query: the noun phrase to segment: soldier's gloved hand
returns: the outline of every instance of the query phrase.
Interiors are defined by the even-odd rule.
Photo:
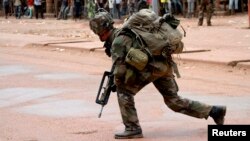
[[[111,43],[110,43],[106,41],[104,44],[105,52],[108,57],[111,57],[111,50],[110,52],[111,47]]]
[[[111,57],[111,53],[110,48],[105,48],[105,52],[108,57]]]
[[[111,87],[111,91],[114,92],[116,92],[116,85],[114,83]]]

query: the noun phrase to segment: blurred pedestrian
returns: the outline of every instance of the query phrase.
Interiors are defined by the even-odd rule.
[[[235,11],[239,10],[238,9],[238,0],[229,0],[229,14],[232,15],[230,14],[235,14]]]
[[[21,6],[21,0],[14,0],[15,11],[15,15],[16,19],[20,19],[21,17],[21,10],[22,6],[21,8],[22,4]]]
[[[163,15],[167,13],[172,14],[171,7],[172,9],[171,4],[171,0],[160,0],[160,1],[162,5],[162,9],[163,9],[161,13],[161,15]]]
[[[116,15],[118,16],[118,19],[121,19],[121,8],[120,10],[121,6],[121,0],[115,0],[114,4],[115,14]]]
[[[128,4],[127,0],[122,0],[121,3],[121,16],[126,16],[127,14]]]
[[[214,10],[215,5],[214,4],[214,0],[201,0],[199,7],[199,13],[198,17],[199,21],[198,22],[198,26],[202,26],[203,24],[204,15],[206,12],[207,26],[212,26],[211,21],[211,20]]]
[[[159,11],[160,8],[157,0],[152,0],[152,1],[151,5],[152,3],[151,7],[152,5],[152,9],[158,16],[159,14],[160,9]]]
[[[68,0],[62,0],[61,5],[60,11],[59,11],[57,19],[59,20],[64,18],[64,14],[66,10],[66,9],[68,6]]]
[[[34,5],[34,0],[27,0],[28,7],[29,13],[28,17],[31,19],[33,17]]]
[[[41,18],[44,19],[43,11],[42,4],[42,0],[34,0],[34,6],[36,19],[38,19],[39,15],[38,17],[39,13],[40,13]]]
[[[137,0],[128,0],[128,11],[129,15],[132,15],[135,11],[136,13],[136,8],[135,10]]]
[[[82,13],[82,1],[80,0],[73,0],[74,8],[73,7],[74,11],[73,14],[74,12],[73,16],[76,21],[77,17],[79,19],[81,19]]]
[[[64,20],[67,20],[68,16],[72,16],[73,18],[72,14],[73,16],[73,6],[75,5],[72,5],[72,1],[74,4],[74,1],[72,0],[67,0],[68,5],[66,7],[62,14],[63,14],[62,17]]]
[[[148,2],[147,4],[147,0],[139,0],[137,4],[137,11],[140,11],[142,9],[148,9],[149,7]]]
[[[6,20],[8,17],[9,12],[10,8],[10,0],[3,0],[3,6],[5,17]]]
[[[113,10],[114,6],[114,0],[108,0],[109,13],[110,13],[113,18],[114,15],[114,8]]]
[[[194,6],[195,0],[187,0],[187,6],[188,4],[187,11],[186,18],[192,18],[194,15]]]
[[[93,18],[94,17],[95,9],[95,5],[96,7],[95,2],[95,0],[86,0],[88,1],[87,5],[88,13],[88,18]]]
[[[173,5],[173,13],[178,15],[179,14],[183,14],[183,10],[181,1],[179,0],[171,0],[171,1]]]

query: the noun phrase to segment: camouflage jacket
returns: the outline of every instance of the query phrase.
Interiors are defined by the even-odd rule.
[[[131,37],[126,35],[120,35],[113,38],[111,50],[111,54],[113,63],[115,63],[115,68],[114,72],[115,78],[115,82],[118,88],[118,90],[135,94],[141,89],[148,84],[161,77],[173,77],[173,70],[167,59],[161,56],[155,56],[149,60],[149,61],[146,67],[141,71],[139,71],[132,66],[126,63],[125,60],[126,56],[128,52],[131,47],[136,48],[140,48],[140,47],[137,41]]]

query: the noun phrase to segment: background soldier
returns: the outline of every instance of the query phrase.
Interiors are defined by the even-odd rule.
[[[211,20],[214,10],[215,5],[214,4],[214,0],[201,0],[199,7],[199,12],[198,17],[199,21],[198,22],[198,26],[202,26],[204,17],[205,12],[206,14],[207,22],[207,26],[211,26],[212,24],[211,25]]]
[[[162,56],[155,56],[149,61],[147,67],[140,71],[134,67],[126,63],[125,59],[128,52],[131,48],[139,48],[140,46],[134,36],[130,33],[124,32],[120,29],[114,28],[113,25],[114,21],[109,13],[105,11],[99,11],[90,21],[90,27],[93,32],[98,35],[101,41],[104,42],[105,40],[105,46],[107,55],[112,57],[112,60],[115,67],[114,72],[114,82],[117,87],[118,101],[124,126],[125,126],[125,131],[115,134],[115,139],[139,138],[143,137],[142,131],[137,114],[135,106],[134,97],[140,90],[148,84],[152,82],[156,88],[162,95],[165,103],[168,107],[174,111],[194,117],[207,119],[209,116],[213,118],[216,124],[220,125],[224,124],[224,117],[226,113],[226,106],[213,106],[202,103],[198,101],[194,101],[189,99],[183,98],[177,94],[178,90],[178,87],[173,74],[173,67],[169,64],[167,59]]]
[[[89,18],[93,18],[94,17],[95,9],[95,0],[88,0],[87,4],[87,8],[88,14],[87,13],[88,17]]]
[[[8,17],[8,16],[10,9],[10,0],[3,0],[3,5],[5,17],[6,20]]]

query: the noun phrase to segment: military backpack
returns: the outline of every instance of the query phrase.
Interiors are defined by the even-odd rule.
[[[162,17],[157,15],[151,10],[147,9],[143,9],[138,12],[133,14],[126,20],[122,26],[122,31],[119,33],[131,36],[132,34],[141,47],[138,48],[129,50],[129,51],[126,57],[126,62],[139,70],[143,70],[147,64],[149,60],[148,56],[154,57],[155,56],[162,56],[166,58],[173,67],[178,77],[180,77],[176,64],[172,61],[171,54],[176,53],[181,53],[184,46],[182,42],[183,34],[179,31],[178,27],[180,23],[180,21],[170,14],[166,14]],[[143,52],[147,54],[148,55],[143,55]],[[184,35],[185,37],[185,30]]]
[[[180,21],[171,15],[166,13],[163,17],[156,15],[156,13],[149,9],[143,9],[138,12],[132,15],[126,20],[122,26],[123,31],[127,32],[131,32],[136,36],[136,40],[140,43],[141,47],[144,48],[149,51],[149,52],[152,56],[159,55],[163,55],[168,52],[169,53],[181,53],[183,49],[183,45],[182,41],[183,35],[179,30],[178,28],[177,28],[180,22]]]

